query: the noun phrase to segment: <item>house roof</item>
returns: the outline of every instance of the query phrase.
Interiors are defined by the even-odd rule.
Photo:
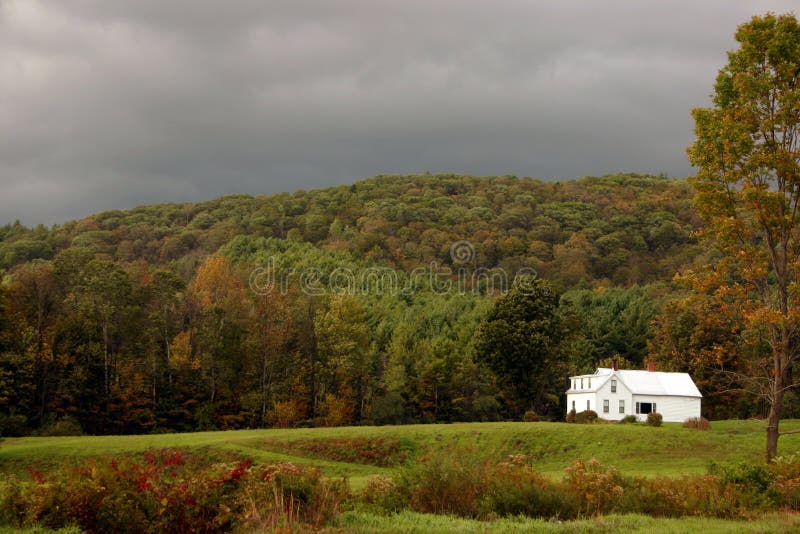
[[[688,373],[663,372],[642,370],[624,370],[614,371],[608,368],[597,368],[597,375],[610,375],[616,373],[633,394],[703,397]]]
[[[606,382],[612,375],[616,375],[632,394],[666,396],[703,397],[688,373],[663,372],[640,370],[615,370],[607,368],[598,368],[596,372],[592,377],[597,381],[592,384],[592,389],[574,390],[570,389],[567,393],[587,393],[594,392]]]

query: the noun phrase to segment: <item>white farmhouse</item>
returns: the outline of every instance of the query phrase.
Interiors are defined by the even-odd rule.
[[[593,409],[601,419],[618,420],[628,415],[635,415],[638,420],[645,420],[647,415],[652,412],[661,413],[664,422],[682,422],[689,418],[701,416],[701,395],[691,377],[686,373],[656,372],[651,362],[646,370],[620,370],[616,368],[598,368],[595,374],[570,377],[571,385],[567,393],[567,412],[573,409],[577,412]]]

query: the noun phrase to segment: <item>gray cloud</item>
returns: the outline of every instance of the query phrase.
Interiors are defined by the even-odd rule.
[[[793,2],[707,1],[502,2],[246,1],[231,2],[140,0],[0,0],[0,222],[53,223],[103,210],[156,202],[200,200],[230,193],[266,193],[347,183],[379,173],[445,172],[516,175],[552,179],[621,171],[660,172],[681,176],[691,172],[683,152],[692,139],[691,108],[707,104],[714,77],[733,41],[735,27],[757,13],[791,11]]]

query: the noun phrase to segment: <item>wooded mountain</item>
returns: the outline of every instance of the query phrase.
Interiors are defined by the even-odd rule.
[[[691,235],[700,223],[691,206],[693,193],[685,181],[630,174],[559,182],[548,182],[504,176],[480,178],[454,175],[380,176],[350,185],[310,191],[252,197],[238,194],[200,203],[168,204],[105,212],[48,229],[41,227],[30,230],[17,224],[0,228],[0,268],[8,269],[35,258],[49,259],[64,249],[83,249],[117,262],[144,261],[151,265],[168,266],[189,281],[200,261],[237,236],[270,237],[308,243],[407,271],[434,261],[450,265],[449,248],[454,241],[467,240],[477,249],[476,264],[486,267],[501,267],[512,272],[523,266],[532,267],[564,289],[576,286],[627,285],[670,279],[679,267],[698,255]]]
[[[647,355],[652,323],[664,299],[676,293],[671,279],[681,268],[710,261],[692,236],[701,224],[692,207],[693,191],[686,181],[653,176],[623,174],[548,183],[526,178],[443,175],[379,176],[347,186],[266,196],[233,195],[202,203],[168,204],[105,212],[50,228],[0,227],[0,432],[6,434],[53,428],[63,421],[93,433],[232,428],[247,426],[473,420],[520,417],[527,408],[474,357],[474,336],[499,290],[479,283],[458,285],[459,274],[534,272],[561,295],[559,313],[575,334],[565,349],[571,370],[588,370],[602,359],[617,355],[639,366]],[[342,291],[337,281],[345,270],[357,278],[378,268],[392,268],[405,291]],[[301,291],[301,283],[288,283],[283,291],[252,291],[253,269],[273,264],[277,277],[315,270],[307,285],[319,291]],[[421,282],[414,269],[448,269],[441,279],[453,283],[448,291]],[[550,383],[543,415],[560,416],[563,383]],[[468,258],[453,256],[451,246],[466,240]]]

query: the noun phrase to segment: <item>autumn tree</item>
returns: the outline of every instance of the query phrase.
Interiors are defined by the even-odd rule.
[[[22,265],[14,272],[14,282],[10,287],[10,302],[14,303],[15,325],[16,329],[21,332],[31,329],[33,336],[28,336],[33,343],[33,347],[26,347],[27,351],[33,355],[33,372],[35,383],[35,394],[36,418],[39,422],[43,419],[46,402],[48,373],[52,359],[52,348],[55,331],[55,323],[58,312],[57,289],[52,265],[48,262],[38,261]]]
[[[743,311],[742,335],[754,348],[755,359],[746,378],[750,388],[758,391],[769,403],[765,457],[770,461],[777,455],[780,416],[784,395],[793,387],[792,370],[800,353],[798,322],[800,309],[800,295],[797,284],[800,270],[800,73],[800,26],[794,16],[766,14],[741,25],[734,36],[740,47],[728,54],[728,62],[719,72],[714,88],[712,107],[693,110],[696,140],[688,149],[689,160],[697,169],[697,174],[691,181],[697,192],[696,206],[707,223],[706,238],[724,253],[713,267],[717,294]]]
[[[316,314],[314,326],[318,340],[318,346],[320,370],[320,394],[338,395],[345,400],[344,413],[339,419],[349,422],[348,418],[353,415],[360,417],[364,404],[368,382],[369,366],[367,360],[369,345],[369,332],[364,312],[355,298],[344,295],[331,298],[324,310]]]
[[[242,376],[244,360],[243,349],[243,318],[248,306],[244,284],[229,261],[221,256],[210,256],[199,268],[196,276],[189,286],[192,302],[198,313],[195,322],[197,329],[197,345],[203,372],[207,380],[208,394],[202,425],[206,427],[213,427],[218,403],[223,402],[238,404],[238,384]]]

